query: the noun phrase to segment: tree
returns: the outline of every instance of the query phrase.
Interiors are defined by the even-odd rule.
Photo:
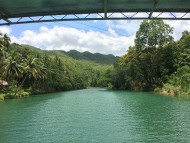
[[[179,42],[179,46],[183,49],[182,50],[186,49],[190,49],[190,33],[187,32],[189,31],[184,31],[181,38]]]
[[[182,37],[179,39],[182,40],[185,36],[190,35],[190,32],[186,30],[182,32]]]
[[[7,48],[10,44],[10,39],[8,35],[6,34],[4,34],[0,33],[0,73],[8,74],[9,73],[5,73],[5,69],[4,69],[6,64],[11,64],[7,61],[9,55],[8,54],[7,50],[9,49]],[[0,79],[2,80],[3,79],[5,75],[0,75]],[[6,75],[7,78],[11,76],[10,75]],[[7,66],[6,68],[8,68]]]
[[[7,53],[8,48],[10,45],[10,37],[6,34],[4,34],[0,33],[0,60],[2,60],[5,56],[6,58],[8,54]]]
[[[162,47],[164,44],[171,43],[173,40],[172,36],[169,34],[172,34],[173,30],[168,24],[166,24],[161,20],[144,20],[141,24],[139,29],[136,33],[136,37],[135,42],[136,47],[139,52],[146,49],[154,49],[160,47]]]
[[[154,20],[150,21],[145,19],[141,24],[139,29],[136,34],[135,45],[134,47],[130,47],[127,54],[125,56],[121,57],[114,68],[114,72],[113,81],[115,88],[120,88],[140,90],[153,90],[156,86],[161,86],[166,79],[166,75],[171,73],[176,70],[175,66],[173,65],[175,60],[174,54],[176,53],[172,51],[176,46],[173,49],[173,44],[175,44],[171,35],[173,29],[162,21]],[[167,61],[168,59],[173,61]]]
[[[4,78],[8,80],[8,81],[13,80],[17,78],[23,77],[22,76],[23,70],[23,66],[19,63],[18,59],[17,59],[13,57],[9,56],[8,58],[4,60],[3,65],[3,70],[4,70],[3,74]]]
[[[9,36],[7,34],[3,34],[1,38],[1,44],[4,46],[8,48],[10,45],[10,41],[11,41]]]
[[[28,57],[29,58],[25,59],[23,64],[24,66],[24,72],[25,76],[21,84],[21,86],[22,86],[27,78],[31,79],[32,78],[36,79],[34,80],[40,79],[44,79],[46,76],[46,69],[39,59],[38,58]]]

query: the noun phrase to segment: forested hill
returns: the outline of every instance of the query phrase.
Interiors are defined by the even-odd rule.
[[[89,60],[77,60],[69,56],[62,51],[58,51],[52,50],[53,51],[43,50],[28,45],[10,44],[10,38],[6,34],[1,36],[0,37],[0,44],[2,43],[2,46],[0,45],[0,73],[2,73],[0,76],[0,80],[4,79],[4,82],[8,83],[8,88],[3,88],[5,87],[0,88],[0,99],[9,98],[17,98],[19,97],[42,93],[61,91],[78,89],[82,89],[90,87],[106,87],[110,82],[110,73],[113,69],[113,65],[104,64],[100,64]]]
[[[75,50],[71,50],[67,52],[63,51],[58,51],[62,53],[63,53],[68,56],[78,60],[86,60],[91,61],[102,64],[113,64],[120,58],[117,56],[115,56],[111,54],[107,55],[105,55],[98,53],[94,53],[94,54],[87,51],[85,52],[80,52]]]
[[[85,52],[80,52],[76,50],[71,50],[67,52],[63,50],[57,50],[51,51],[41,50],[35,47],[28,45],[23,45],[23,46],[28,48],[39,52],[42,51],[40,52],[46,51],[48,53],[55,54],[59,56],[68,57],[78,60],[84,60],[94,62],[100,64],[112,65],[119,60],[120,57],[119,56],[115,56],[111,54],[106,55],[98,53],[94,53],[94,54],[87,51]]]

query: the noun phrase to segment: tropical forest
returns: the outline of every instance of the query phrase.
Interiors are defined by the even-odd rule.
[[[137,31],[134,43],[123,56],[119,57],[112,55],[93,54],[89,52],[82,53],[75,50],[67,52],[59,50],[48,51],[39,49],[40,48],[27,45],[20,45],[16,43],[11,43],[9,35],[1,33],[0,38],[0,98],[2,99],[26,97],[32,95],[71,90],[100,87],[105,87],[109,89],[154,92],[179,97],[190,97],[190,31],[183,31],[181,39],[176,42],[172,36],[173,28],[161,20],[144,20]]]

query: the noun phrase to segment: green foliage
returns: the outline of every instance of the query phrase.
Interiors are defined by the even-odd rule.
[[[120,89],[144,90],[148,90],[158,92],[166,92],[166,94],[175,95],[173,96],[188,95],[189,97],[190,91],[190,55],[190,35],[188,31],[183,32],[181,39],[175,43],[170,35],[172,32],[174,30],[162,21],[154,21],[156,20],[148,21],[146,20],[141,23],[140,28],[136,33],[135,46],[129,48],[128,53],[119,59],[117,63],[115,63],[113,72],[112,73],[112,82],[113,88]]]
[[[177,72],[176,72],[170,76],[170,79],[168,83],[164,84],[163,89],[163,91],[165,91],[169,93],[172,93],[177,96],[184,95],[189,96],[190,90],[190,67],[186,65],[187,66],[185,66],[178,68]]]
[[[22,97],[27,97],[31,94],[28,92],[22,92],[20,93]]]
[[[154,92],[158,93],[161,92],[161,88],[157,87],[154,89]]]
[[[113,85],[110,83],[108,83],[108,89],[113,89]]]
[[[63,51],[59,51],[57,52],[63,53],[63,54],[78,60],[83,60],[92,61],[96,63],[103,64],[112,64],[116,62],[116,61],[120,58],[113,55],[109,54],[111,55],[105,55],[97,53],[93,54],[89,52],[84,52],[82,53],[75,50],[72,50],[67,52]]]
[[[138,51],[145,50],[145,49],[149,49],[161,47],[165,44],[171,43],[173,40],[172,36],[169,34],[172,34],[173,29],[167,24],[166,24],[161,20],[146,20],[142,22],[139,29],[136,34],[135,44],[137,48]]]
[[[12,44],[7,48],[2,49],[7,53],[2,56],[0,64],[1,64],[0,69],[3,73],[0,78],[5,80],[9,83],[7,90],[6,98],[18,98],[28,96],[31,94],[35,94],[51,92],[69,90],[77,89],[81,89],[89,87],[100,87],[107,86],[110,81],[110,74],[108,78],[106,73],[108,69],[111,71],[112,67],[111,65],[101,64],[89,61],[83,60],[76,60],[70,57],[63,55],[62,51],[44,51],[31,46],[25,45]],[[93,58],[97,57],[93,54],[89,53],[84,53],[86,57],[90,58],[89,55],[93,55]],[[101,57],[106,58],[109,56],[104,56],[100,54],[97,59]]]
[[[0,93],[0,101],[4,100],[4,98],[5,94]]]
[[[179,92],[179,88],[175,88],[177,87],[171,84],[167,83],[165,85],[164,83],[162,90],[163,90],[168,94],[178,96]]]
[[[9,86],[7,90],[7,92],[5,98],[12,98],[10,99],[14,98],[18,98],[22,97],[22,94],[24,91],[21,87],[17,86],[17,81],[11,81],[9,84]]]
[[[116,89],[147,90],[158,92],[165,92],[172,95],[179,96],[183,95],[190,96],[190,34],[188,31],[184,31],[180,40],[176,42],[173,41],[173,37],[171,35],[174,29],[162,21],[156,20],[146,20],[141,23],[139,30],[136,32],[135,46],[129,48],[128,52],[120,58],[110,55],[104,56],[100,54],[92,54],[88,52],[81,53],[74,50],[69,52],[59,51],[44,51],[28,45],[9,44],[10,39],[5,35],[0,37],[0,72],[3,73],[0,77],[0,79],[4,79],[8,81],[9,85],[7,97],[12,98],[26,96],[30,94],[69,90],[86,88],[91,87],[107,87]],[[16,81],[13,85],[9,83]],[[114,64],[114,66],[106,64]]]
[[[20,62],[16,57],[10,56],[4,60],[3,63],[3,75],[6,80],[13,80],[22,76],[23,68],[21,64],[18,62]]]

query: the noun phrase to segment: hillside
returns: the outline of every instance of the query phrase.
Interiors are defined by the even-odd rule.
[[[80,52],[75,50],[71,50],[67,52],[60,50],[61,51],[57,50],[62,53],[63,53],[63,54],[78,60],[84,60],[91,61],[102,64],[113,64],[120,58],[117,56],[115,56],[111,54],[107,55],[102,54],[98,53],[94,53],[94,54],[87,51],[85,52]]]
[[[119,56],[115,56],[111,54],[106,55],[98,53],[91,53],[87,51],[85,52],[80,52],[76,50],[71,50],[67,52],[63,50],[42,50],[38,48],[28,45],[23,45],[21,46],[26,47],[35,51],[41,52],[45,52],[49,54],[53,54],[59,56],[65,57],[69,57],[77,60],[83,60],[90,61],[101,64],[106,64],[111,65],[118,61],[119,60]]]
[[[12,44],[9,48],[5,48],[3,49],[6,54],[1,58],[0,67],[0,72],[3,73],[0,77],[0,79],[3,79],[9,83],[8,89],[4,93],[5,89],[0,90],[0,94],[3,94],[5,98],[16,98],[24,96],[28,96],[30,94],[35,94],[51,92],[70,90],[78,89],[82,89],[90,87],[106,87],[110,82],[110,77],[107,76],[113,68],[113,65],[109,65],[104,63],[103,64],[97,63],[91,60],[80,59],[75,59],[66,54],[62,51],[54,51],[42,50],[38,48],[32,46],[26,45]],[[91,55],[91,52],[86,55]]]

